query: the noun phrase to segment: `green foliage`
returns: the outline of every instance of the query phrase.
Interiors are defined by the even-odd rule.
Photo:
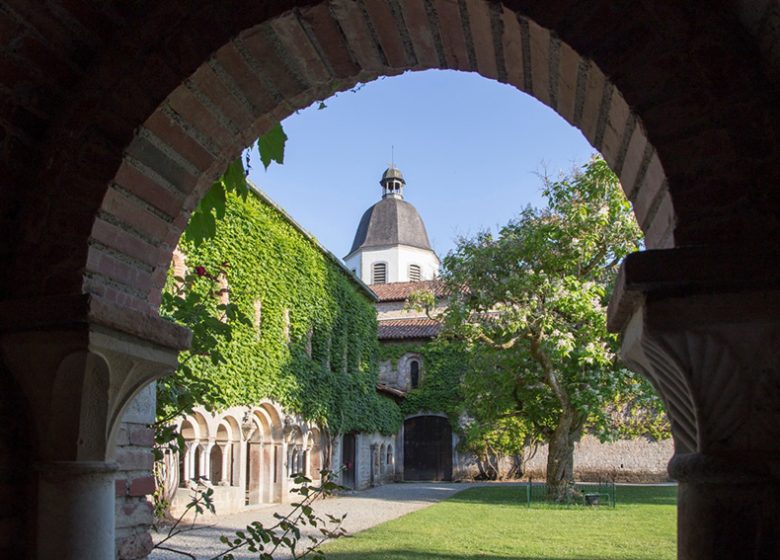
[[[226,211],[227,196],[228,192],[246,200],[249,190],[246,179],[247,171],[242,160],[240,158],[230,163],[224,174],[216,181],[205,195],[193,212],[188,225],[188,233],[190,240],[197,246],[215,235],[217,221],[223,219]],[[278,123],[257,140],[257,146],[263,165],[267,169],[273,160],[282,165],[284,159],[284,154],[287,137],[280,123]]]
[[[279,402],[284,408],[339,434],[353,430],[391,434],[398,430],[402,418],[395,402],[376,394],[378,341],[374,306],[344,271],[287,220],[281,212],[258,196],[243,197],[228,191],[224,215],[216,221],[216,232],[206,245],[187,229],[180,245],[186,256],[189,269],[199,271],[198,279],[191,283],[184,297],[191,298],[189,305],[169,305],[171,290],[162,304],[164,313],[203,334],[205,346],[210,349],[200,354],[197,349],[182,354],[179,370],[169,383],[198,388],[192,398],[197,404],[219,408],[234,405],[248,405],[266,398]],[[177,403],[162,390],[158,410],[163,418],[176,413]],[[221,306],[212,281],[229,286],[229,304]],[[213,336],[222,328],[216,318],[228,311],[232,314],[226,318],[230,336]]]
[[[265,134],[258,139],[258,148],[262,163],[266,169],[270,166],[271,162],[275,161],[280,164],[283,164],[284,158],[284,153],[287,137],[281,125],[278,123]]]
[[[616,409],[604,405],[632,402],[638,393],[645,402],[656,399],[648,384],[620,366],[616,358],[617,339],[606,329],[606,306],[619,262],[629,253],[639,248],[642,235],[616,177],[601,158],[594,158],[573,175],[554,181],[547,179],[544,191],[549,206],[543,210],[528,208],[494,235],[487,231],[459,241],[455,251],[445,257],[443,278],[452,297],[444,317],[445,331],[472,343],[471,374],[466,374],[463,390],[475,422],[490,424],[511,417],[522,419],[516,426],[518,439],[545,439],[550,445],[549,475],[564,479],[574,475],[570,467],[573,444],[586,428],[605,438],[617,434],[608,416]]]
[[[418,354],[422,360],[422,374],[420,386],[416,389],[410,390],[401,405],[401,411],[405,416],[423,411],[433,411],[447,414],[453,426],[457,428],[458,420],[464,408],[463,399],[460,389],[461,380],[465,373],[466,347],[462,341],[444,338],[438,338],[429,342],[405,343],[390,343],[382,344],[379,351],[379,362],[390,361],[395,368],[399,359],[406,354]]]

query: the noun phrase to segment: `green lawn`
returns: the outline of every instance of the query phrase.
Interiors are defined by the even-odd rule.
[[[558,508],[535,505],[528,509],[525,504],[525,488],[493,486],[469,489],[433,506],[329,544],[324,549],[329,560],[444,560],[467,559],[495,560],[504,559],[522,560],[527,559],[567,560],[572,559],[601,559],[672,560],[676,558],[676,487],[617,487],[617,509],[576,507]]]

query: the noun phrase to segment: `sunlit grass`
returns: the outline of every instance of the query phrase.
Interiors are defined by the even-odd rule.
[[[495,560],[504,559],[522,560],[527,559],[566,560],[570,559],[673,560],[676,556],[676,487],[617,487],[617,508],[595,507],[554,508],[542,506],[526,507],[526,492],[524,487],[493,486],[468,489],[443,502],[330,544],[324,549],[329,560],[444,560],[467,559]]]

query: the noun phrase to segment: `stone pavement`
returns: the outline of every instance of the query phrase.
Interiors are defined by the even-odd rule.
[[[363,491],[349,492],[315,503],[314,508],[318,516],[347,514],[344,527],[350,535],[433,504],[466,489],[480,485],[471,483],[443,483],[404,483],[390,484]],[[257,520],[266,525],[273,524],[273,512],[287,513],[291,506],[282,504],[271,504],[240,513],[217,517],[189,532],[170,540],[166,545],[188,552],[200,560],[211,558],[225,548],[218,540],[221,535],[232,536],[235,530],[243,529],[250,523]],[[165,560],[187,557],[164,551],[155,551],[150,555],[149,560]],[[257,558],[256,554],[238,551],[234,556],[238,559]],[[153,533],[153,538],[156,543],[165,535]],[[290,556],[278,555],[281,560]]]

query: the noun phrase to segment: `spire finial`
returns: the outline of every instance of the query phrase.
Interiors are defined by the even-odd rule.
[[[394,161],[394,145],[391,145],[391,167],[395,168]]]

